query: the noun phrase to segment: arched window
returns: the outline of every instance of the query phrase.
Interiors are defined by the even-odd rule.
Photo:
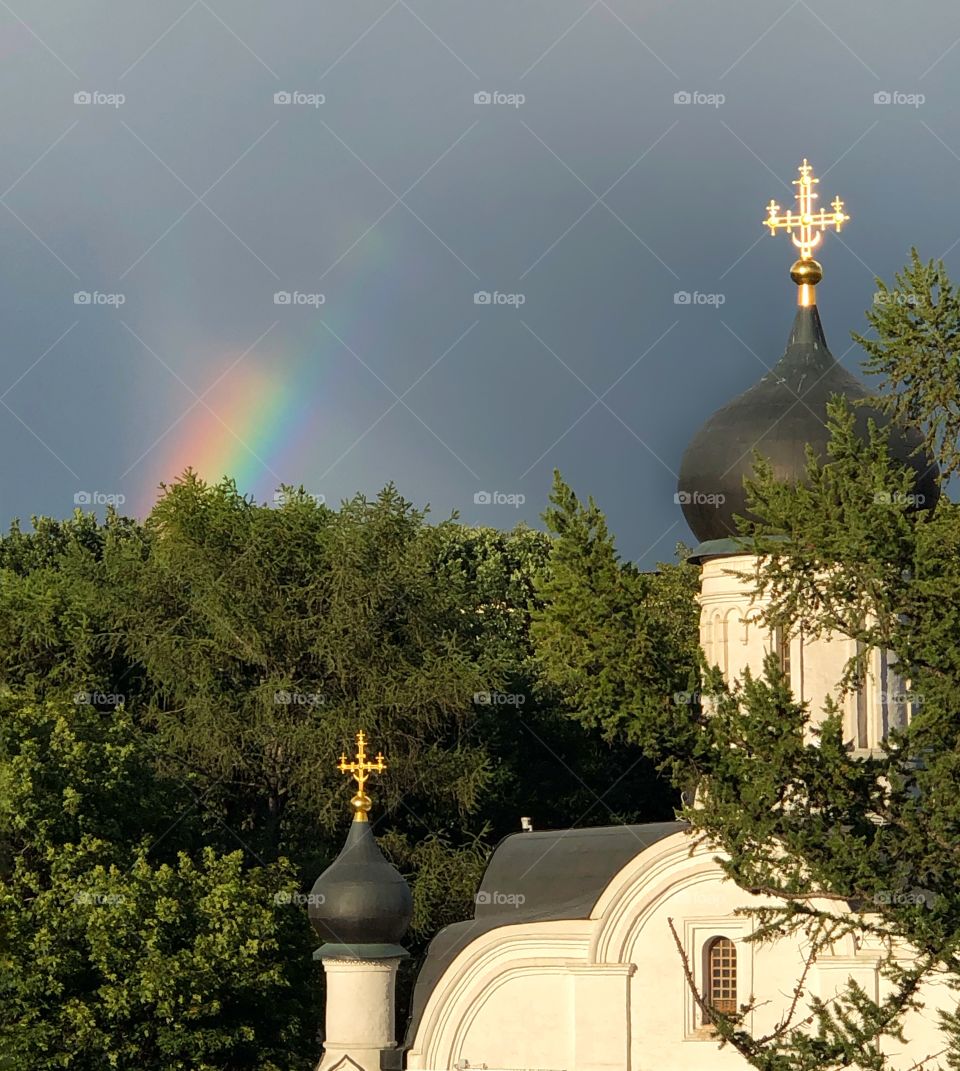
[[[737,954],[733,941],[726,937],[719,936],[710,940],[706,948],[705,963],[705,983],[704,1002],[716,1011],[727,1014],[735,1013],[737,1009]]]

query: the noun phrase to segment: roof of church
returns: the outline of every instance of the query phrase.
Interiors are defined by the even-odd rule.
[[[683,822],[659,823],[517,833],[504,838],[492,855],[478,890],[473,919],[448,925],[433,938],[417,979],[405,1044],[412,1044],[428,999],[452,960],[472,941],[492,929],[524,922],[588,918],[611,879],[632,859],[657,842],[688,827]]]
[[[334,861],[317,879],[311,891],[308,912],[313,927],[326,944],[318,952],[328,958],[383,958],[384,946],[392,948],[396,954],[404,954],[399,944],[408,929],[413,909],[411,891],[406,881],[382,853],[373,835],[369,821],[353,820],[343,848]],[[368,946],[376,946],[376,953],[365,952]]]
[[[737,536],[735,516],[750,517],[743,480],[752,473],[754,450],[768,458],[779,481],[795,484],[803,481],[806,472],[808,443],[822,462],[826,458],[829,439],[826,406],[832,395],[841,395],[855,403],[870,396],[866,386],[839,364],[829,350],[816,304],[798,308],[785,352],[778,363],[759,382],[712,415],[689,444],[682,460],[678,488],[684,516],[701,543]],[[915,471],[917,501],[920,508],[932,508],[939,494],[937,465],[917,451],[922,441],[917,430],[892,430],[890,438],[891,457]],[[868,404],[855,407],[856,433],[866,440],[870,419],[883,428],[890,419]]]

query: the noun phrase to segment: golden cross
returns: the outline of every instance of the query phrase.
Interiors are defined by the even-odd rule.
[[[350,800],[354,811],[354,821],[368,821],[367,816],[373,802],[365,791],[365,785],[371,772],[382,773],[387,769],[383,754],[378,752],[375,762],[368,762],[365,749],[366,739],[364,731],[360,730],[357,734],[357,752],[355,761],[347,762],[346,754],[342,753],[338,767],[341,773],[351,773],[357,784],[357,794]]]
[[[800,260],[811,260],[813,249],[821,242],[823,231],[832,225],[838,233],[842,225],[851,218],[843,212],[843,200],[837,196],[832,203],[833,212],[827,212],[822,208],[814,214],[813,203],[818,197],[813,187],[821,181],[813,175],[811,166],[805,158],[799,169],[800,177],[792,183],[797,186],[797,212],[788,209],[785,214],[780,215],[780,206],[772,199],[767,207],[769,216],[764,222],[770,229],[771,235],[775,235],[778,229],[785,228],[800,253]],[[794,228],[798,230],[799,234],[794,234]]]

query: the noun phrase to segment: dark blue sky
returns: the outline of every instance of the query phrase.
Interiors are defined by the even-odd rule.
[[[754,382],[780,356],[795,309],[788,240],[767,237],[761,223],[770,197],[789,204],[797,163],[807,155],[822,178],[823,203],[842,195],[853,221],[824,244],[820,307],[833,352],[852,368],[860,358],[848,341],[872,299],[874,275],[890,278],[913,244],[960,274],[960,109],[960,8],[945,2],[904,5],[742,2],[359,0],[341,3],[156,0],[152,4],[0,0],[0,110],[2,114],[0,303],[3,343],[0,395],[0,515],[70,514],[77,493],[126,496],[125,510],[143,515],[159,482],[190,460],[210,478],[225,466],[244,490],[270,502],[278,482],[300,483],[329,502],[394,481],[411,500],[480,524],[539,523],[554,466],[605,509],[623,552],[649,566],[689,535],[672,495],[684,445],[711,411]],[[477,492],[526,497],[522,505],[475,502]],[[676,291],[723,296],[708,304],[675,304]],[[475,304],[475,292],[516,295],[503,303]]]

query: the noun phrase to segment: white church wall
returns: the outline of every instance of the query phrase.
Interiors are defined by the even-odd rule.
[[[885,1039],[882,1048],[897,1068],[911,1069],[918,1067],[933,1054],[935,1058],[927,1066],[946,1065],[945,1057],[946,1047],[945,1039],[940,1029],[940,1009],[956,1008],[957,994],[943,975],[926,983],[919,990],[918,998],[921,1006],[910,1013],[905,1030],[905,1044],[893,1039]],[[879,984],[881,996],[887,995],[892,987],[886,979],[881,978]]]
[[[554,965],[515,962],[476,994],[459,1032],[457,1060],[468,1060],[470,1066],[487,1066],[501,1068],[520,1068],[535,1067],[562,1068],[570,1065],[573,1004],[571,997],[571,978]]]
[[[794,698],[809,704],[812,724],[822,722],[825,703],[832,697],[840,704],[844,719],[844,737],[856,752],[865,753],[877,747],[890,728],[902,724],[906,716],[905,686],[896,673],[892,656],[880,651],[870,652],[862,694],[838,695],[838,684],[850,659],[856,654],[856,643],[846,636],[832,635],[808,638],[796,634],[788,638],[786,652]],[[709,664],[718,666],[729,683],[742,678],[747,668],[755,677],[762,674],[765,656],[777,649],[774,635],[760,620],[769,600],[755,595],[753,578],[756,560],[754,555],[731,555],[706,560],[701,567],[701,591],[699,597],[701,609],[700,641]]]
[[[631,998],[631,981],[635,974],[635,964],[586,964],[568,964],[566,971],[572,980],[572,1050],[569,1063],[562,1066],[590,1071],[619,1071],[629,1066],[630,1040],[627,1028]]]
[[[443,975],[429,1000],[406,1065],[412,1069],[453,1069],[458,1062],[494,1068],[547,1068],[565,1071],[726,1071],[745,1066],[742,1057],[729,1047],[720,1050],[690,991],[670,926],[672,920],[698,988],[704,984],[704,948],[716,936],[732,939],[737,953],[737,1005],[757,1002],[745,1025],[756,1034],[768,1033],[781,1021],[803,970],[806,949],[799,936],[763,946],[745,941],[753,922],[737,910],[765,903],[726,880],[711,851],[701,848],[691,853],[692,837],[680,832],[641,852],[610,881],[588,921],[526,922],[488,932],[462,950]],[[856,949],[849,936],[828,956],[821,956],[810,973],[805,993],[830,999],[853,977],[872,995],[884,994],[877,968],[880,949]],[[922,996],[928,1006],[906,1018],[907,1044],[887,1043],[893,1066],[904,1070],[942,1048],[936,1009],[954,999],[943,982],[925,987]]]
[[[454,959],[428,1000],[414,1044],[408,1052],[406,1066],[410,1069],[453,1069],[455,1065],[497,1068],[546,1068],[560,1070],[575,1067],[576,1051],[574,1028],[576,1021],[575,994],[591,990],[568,966],[586,964],[591,924],[586,919],[561,922],[530,923],[503,927],[479,936]]]
[[[668,1067],[679,1071],[743,1067],[742,1057],[732,1049],[719,1049],[709,1024],[705,1024],[685,975],[670,923],[672,919],[697,988],[704,986],[705,952],[712,939],[725,936],[734,942],[737,958],[737,1004],[747,1004],[753,995],[770,1002],[747,1016],[746,1027],[760,1032],[771,1029],[784,1007],[781,994],[792,990],[803,967],[803,954],[797,942],[758,945],[744,940],[752,931],[752,918],[737,913],[742,906],[759,906],[768,901],[749,896],[725,879],[711,852],[702,849],[690,856],[691,837],[680,833],[652,847],[620,874],[596,907],[604,922],[596,943],[597,955],[623,957],[636,966],[631,983],[631,1071]]]

